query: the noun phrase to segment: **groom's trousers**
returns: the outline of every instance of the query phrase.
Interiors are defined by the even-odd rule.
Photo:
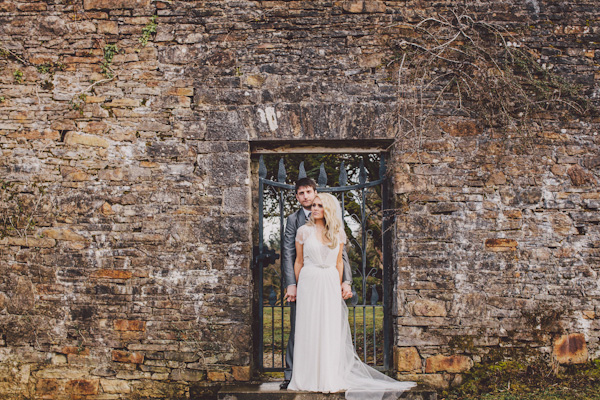
[[[290,332],[287,346],[286,350],[285,361],[286,364],[284,372],[284,380],[291,380],[292,375],[293,363],[294,340],[295,336],[295,328],[296,306],[296,302],[289,302],[290,308]]]

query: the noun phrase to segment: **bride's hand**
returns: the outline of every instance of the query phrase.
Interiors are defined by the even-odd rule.
[[[342,293],[342,297],[345,301],[353,296],[351,286],[347,283],[342,283],[341,287]]]
[[[284,297],[284,301],[291,302],[295,302],[296,300],[296,289],[297,289],[296,285],[291,285],[286,288],[286,293]]]

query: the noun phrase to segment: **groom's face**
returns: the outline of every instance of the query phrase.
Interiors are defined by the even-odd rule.
[[[310,186],[302,186],[297,189],[296,197],[298,201],[302,206],[303,208],[310,209],[314,200],[316,193],[314,189]]]

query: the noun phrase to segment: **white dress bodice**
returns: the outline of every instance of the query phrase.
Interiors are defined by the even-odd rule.
[[[316,226],[304,225],[297,230],[296,241],[303,245],[304,267],[315,267],[326,268],[335,267],[340,250],[339,244],[345,244],[346,238],[345,233],[338,234],[338,244],[333,248],[329,247],[329,245],[321,243],[317,236]]]

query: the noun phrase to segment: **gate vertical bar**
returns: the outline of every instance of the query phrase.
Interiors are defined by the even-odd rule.
[[[393,337],[392,310],[392,296],[393,290],[392,286],[393,278],[393,272],[391,247],[392,239],[392,227],[394,216],[389,211],[389,195],[388,180],[383,178],[386,174],[385,154],[381,153],[380,164],[379,178],[383,179],[382,186],[382,238],[383,278],[383,330],[384,340],[383,363],[386,370],[391,369],[392,359],[391,354]]]
[[[258,353],[260,358],[259,363],[260,369],[264,368],[264,326],[263,305],[264,301],[263,296],[263,262],[261,256],[263,252],[263,205],[264,187],[263,180],[266,176],[266,170],[262,155],[259,161],[259,205],[258,203],[259,211],[259,241],[258,245],[259,249],[258,254],[258,261],[257,265],[258,269],[258,278],[260,283],[258,292],[259,302],[258,312],[259,324],[259,351]]]
[[[284,280],[283,261],[280,264],[281,271],[280,288],[280,292],[281,324],[281,350],[282,348],[281,355],[282,366],[285,366],[285,333],[284,327],[285,313],[284,290],[284,285],[283,278]],[[282,254],[284,239],[284,199],[283,190],[280,189],[279,192],[280,196],[279,200],[280,212],[280,251]]]
[[[281,324],[281,357],[282,367],[285,367],[285,331],[284,327],[285,313],[284,290],[284,271],[283,258],[281,256],[280,261],[281,280],[280,278],[280,292]],[[285,233],[284,228],[284,190],[280,188],[278,189],[279,197],[279,208],[280,230],[280,253],[282,254]],[[286,179],[286,173],[283,156],[279,161],[278,176],[278,181],[281,183],[285,183]]]
[[[367,339],[366,316],[366,307],[367,303],[366,286],[367,277],[366,266],[367,233],[366,218],[366,195],[364,187],[361,191],[362,200],[361,209],[362,240],[362,279],[362,285],[363,305],[362,309],[363,313],[363,342],[364,362],[367,362]],[[362,161],[361,166],[362,168]]]

